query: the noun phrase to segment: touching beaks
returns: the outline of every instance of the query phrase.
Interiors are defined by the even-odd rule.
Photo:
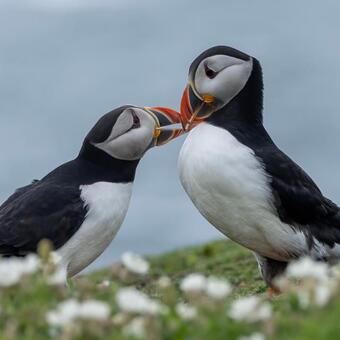
[[[203,121],[211,115],[216,109],[216,98],[208,94],[201,95],[197,93],[193,86],[189,83],[185,88],[182,96],[180,106],[181,118],[184,130],[188,131]]]
[[[156,123],[154,133],[154,138],[156,146],[162,145],[167,143],[173,139],[181,135],[185,132],[182,127],[182,118],[180,113],[176,111],[169,108],[163,107],[146,107],[143,109],[152,116]]]

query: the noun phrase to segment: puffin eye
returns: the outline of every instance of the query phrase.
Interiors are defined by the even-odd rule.
[[[140,120],[139,118],[133,110],[132,112],[133,120],[133,124],[132,128],[139,128],[140,126]]]
[[[209,67],[207,64],[204,64],[205,72],[206,76],[211,79],[215,78],[215,76],[216,76],[218,72],[217,72],[210,68]]]

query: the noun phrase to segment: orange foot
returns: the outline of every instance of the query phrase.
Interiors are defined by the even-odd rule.
[[[280,289],[274,286],[271,286],[267,288],[267,293],[270,299],[271,298],[272,298],[277,295],[281,294],[281,291],[279,290]]]

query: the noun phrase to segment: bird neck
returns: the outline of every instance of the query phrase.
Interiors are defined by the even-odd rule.
[[[231,123],[241,123],[247,125],[263,125],[263,119],[262,115],[263,105],[263,83],[261,65],[254,57],[253,62],[253,69],[247,83],[240,93],[227,104],[219,110],[213,113],[207,120],[211,124],[226,128]]]
[[[131,161],[126,160],[122,160],[112,157],[105,152],[95,147],[86,141],[85,141],[76,160],[84,165],[83,166],[87,168],[89,173],[93,175],[97,181],[122,182],[130,182],[134,181],[136,169],[140,159]]]

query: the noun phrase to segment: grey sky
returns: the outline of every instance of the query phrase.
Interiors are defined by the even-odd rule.
[[[194,57],[203,50],[216,44],[226,44],[240,49],[257,57],[263,64],[265,85],[265,125],[278,145],[305,168],[329,197],[340,203],[340,112],[339,108],[340,68],[339,19],[340,3],[336,1],[275,1],[269,0],[227,1],[175,0],[169,1],[95,0],[0,0],[0,143],[1,157],[0,180],[0,201],[4,200],[16,188],[44,175],[58,165],[74,157],[78,151],[85,135],[100,115],[126,102],[137,105],[164,105],[177,108],[186,79],[187,69]],[[127,217],[115,241],[95,265],[108,264],[123,251],[128,249],[143,253],[154,253],[193,243],[203,242],[221,235],[198,214],[182,189],[177,176],[177,157],[183,138],[171,144],[151,151],[139,165],[133,196]]]

